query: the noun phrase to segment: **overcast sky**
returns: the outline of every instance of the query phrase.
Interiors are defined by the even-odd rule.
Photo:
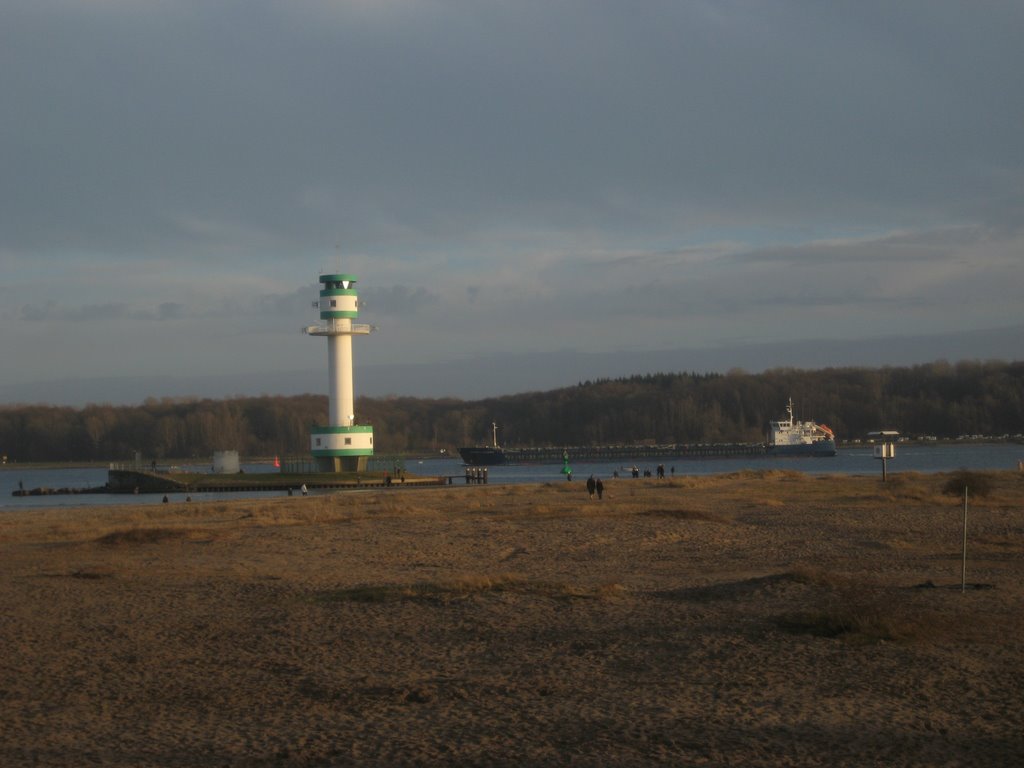
[[[258,374],[325,367],[325,344],[299,332],[318,318],[311,306],[322,269],[356,274],[362,305],[360,319],[381,330],[355,342],[358,366],[572,350],[585,353],[740,346],[811,339],[842,340],[983,330],[1024,325],[1024,2],[703,0],[464,0],[0,0],[0,386],[71,377]]]

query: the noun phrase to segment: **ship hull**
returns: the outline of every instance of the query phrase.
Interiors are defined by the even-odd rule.
[[[644,460],[724,458],[748,456],[764,456],[766,452],[765,444],[709,444],[691,445],[681,444],[654,446],[650,445],[584,446],[517,448],[506,449],[481,446],[459,448],[464,464],[471,466],[482,466],[532,464],[556,464],[571,461],[617,461],[633,463]]]
[[[458,449],[464,464],[471,466],[492,466],[503,465],[507,463],[507,458],[504,451],[498,447],[492,447],[481,446],[477,447],[463,447]]]
[[[785,445],[769,445],[766,453],[770,456],[805,457],[833,457],[837,455],[836,443],[832,440],[820,440],[812,443]]]

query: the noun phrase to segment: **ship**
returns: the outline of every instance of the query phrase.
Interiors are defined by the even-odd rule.
[[[466,466],[493,466],[527,464],[566,464],[570,461],[634,461],[642,459],[656,459],[677,458],[681,459],[714,458],[725,458],[745,456],[765,456],[766,450],[764,443],[669,444],[665,445],[646,444],[585,446],[552,446],[504,448],[497,442],[497,425],[492,422],[492,439],[490,445],[479,445],[457,448],[463,462]]]
[[[461,447],[457,450],[466,466],[498,466],[512,464],[550,464],[570,461],[604,461],[676,458],[681,459],[732,458],[764,456],[811,457],[832,457],[837,455],[834,433],[827,426],[811,422],[796,422],[793,415],[793,404],[790,398],[787,408],[787,419],[770,422],[766,443],[714,443],[654,445],[553,446],[543,447],[503,448],[497,442],[497,423],[492,423],[492,444]]]
[[[497,443],[497,424],[492,422],[492,445],[460,447],[458,450],[464,464],[472,466],[496,466],[508,463],[505,451]]]
[[[766,448],[768,455],[788,456],[834,457],[837,453],[834,434],[831,429],[824,425],[809,421],[798,422],[794,418],[793,403],[790,397],[787,407],[787,418],[770,422],[767,437]]]

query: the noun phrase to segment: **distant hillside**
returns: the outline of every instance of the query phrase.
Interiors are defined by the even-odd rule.
[[[489,440],[491,421],[499,423],[501,443],[512,446],[744,441],[760,441],[768,421],[783,415],[786,402],[792,396],[799,417],[828,424],[842,441],[862,437],[871,429],[897,429],[906,435],[930,435],[943,438],[965,435],[1024,434],[1024,362],[938,362],[910,367],[880,368],[773,369],[756,375],[738,371],[725,374],[665,373],[580,382],[572,387],[474,401],[402,397],[357,399],[358,421],[374,425],[377,453],[431,452]],[[207,461],[214,450],[235,449],[247,456],[302,455],[308,451],[309,425],[326,421],[327,399],[319,395],[227,399],[152,399],[139,406],[92,405],[81,408],[33,405],[0,407],[0,451],[14,461],[122,460],[139,451],[147,458],[196,458]]]
[[[404,362],[400,357],[383,364],[368,363],[362,349],[356,351],[355,388],[358,394],[373,397],[455,398],[472,400],[567,387],[587,379],[626,378],[639,373],[667,371],[725,372],[739,367],[754,374],[786,366],[798,368],[909,366],[940,360],[1019,360],[1024,324],[1012,327],[969,331],[943,335],[893,336],[854,340],[793,339],[784,343],[732,344],[711,348],[644,349],[640,347],[593,354],[569,349],[543,352],[451,359],[457,347],[437,351],[437,358],[429,362]],[[247,371],[221,375],[194,374],[186,371],[173,375],[77,378],[71,369],[66,379],[13,383],[19,369],[15,363],[4,369],[8,383],[0,383],[0,403],[42,403],[80,407],[93,403],[140,404],[147,398],[185,397],[218,399],[327,392],[326,359],[321,366],[306,370],[278,371]],[[389,330],[384,328],[378,341],[383,347]]]

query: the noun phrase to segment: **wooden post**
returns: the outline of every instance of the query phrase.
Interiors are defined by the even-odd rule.
[[[963,529],[963,534],[962,551],[963,555],[962,560],[962,578],[961,591],[965,593],[966,583],[967,547],[967,521],[968,499],[968,488],[965,484],[964,494]]]

